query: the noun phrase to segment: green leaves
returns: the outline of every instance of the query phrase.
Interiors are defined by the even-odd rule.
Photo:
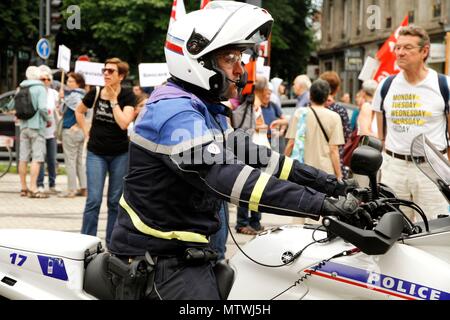
[[[72,49],[74,57],[92,51],[100,62],[109,57],[116,56],[127,61],[136,70],[138,64],[142,62],[165,62],[163,48],[171,11],[172,0],[64,0],[64,13],[66,20],[68,15],[65,10],[69,5],[78,5],[81,10],[81,30],[70,31],[64,26],[63,32],[58,41]],[[272,76],[278,76],[291,82],[296,75],[305,72],[312,46],[311,35],[305,21],[311,10],[311,0],[262,0],[263,6],[271,13],[275,20],[272,36],[272,52],[271,56]],[[200,0],[184,0],[187,12],[199,9]],[[26,0],[10,1],[10,2],[26,4]]]
[[[117,56],[127,61],[133,66],[145,61],[163,61],[162,49],[170,15],[171,1],[163,0],[101,0],[97,2],[90,0],[65,0],[64,7],[74,4],[80,6],[82,26],[81,30],[73,32],[64,29],[63,41],[70,43],[72,49],[76,52],[88,46],[96,53],[99,60],[104,60],[109,57]],[[155,47],[156,42],[161,49]]]
[[[0,29],[0,42],[3,48],[11,47],[14,51],[15,50],[26,44],[30,43],[30,41],[38,38],[39,14],[39,6],[36,6],[36,1],[18,0],[8,0],[0,2],[0,25],[3,25]]]
[[[272,15],[274,19],[274,24],[272,32],[272,41],[271,64],[272,69],[271,76],[273,77],[277,76],[291,82],[298,75],[306,72],[306,69],[313,46],[312,37],[309,29],[306,25],[306,19],[310,13],[312,5],[310,0],[263,0],[263,5]]]

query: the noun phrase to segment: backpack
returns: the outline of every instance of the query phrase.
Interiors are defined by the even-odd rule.
[[[22,87],[18,90],[20,91],[15,95],[14,99],[16,114],[15,114],[18,119],[23,120],[27,120],[31,118],[35,115],[37,111],[34,107],[32,103],[32,100],[30,91],[30,87]]]
[[[438,77],[439,87],[442,97],[444,101],[445,108],[444,109],[444,115],[447,117],[450,111],[449,108],[450,92],[447,79],[445,75],[438,73]],[[394,79],[395,79],[397,75],[392,75],[387,78],[383,85],[381,89],[381,99],[380,110],[383,114],[383,134],[386,138],[386,117],[384,107],[384,103],[385,99]],[[447,118],[445,121],[446,125],[446,132],[445,137],[446,135],[447,144],[449,147],[448,124]]]

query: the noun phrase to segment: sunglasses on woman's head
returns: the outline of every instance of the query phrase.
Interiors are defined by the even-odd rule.
[[[118,72],[118,70],[111,68],[102,68],[102,73],[106,73],[105,72],[110,75],[111,74],[115,73],[113,72]]]

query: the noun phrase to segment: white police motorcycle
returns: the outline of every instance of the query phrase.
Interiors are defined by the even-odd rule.
[[[328,299],[423,300],[450,300],[450,218],[445,216],[433,221],[428,221],[422,210],[414,203],[398,199],[389,188],[376,182],[376,174],[382,163],[381,149],[373,148],[377,141],[367,138],[354,153],[352,164],[353,173],[369,175],[371,188],[354,189],[353,195],[361,200],[360,208],[351,216],[341,218],[329,217],[324,218],[321,226],[288,226],[271,229],[257,236],[243,247],[217,274],[221,296],[232,300],[301,299],[324,300]],[[38,230],[0,230],[0,296],[9,299],[87,299],[140,298],[148,292],[147,284],[151,277],[152,260],[149,255],[126,266],[122,261],[108,260],[111,256],[102,251],[100,238],[72,233]],[[417,166],[435,183],[450,202],[450,164],[429,142],[424,136],[418,136],[412,146],[412,156]],[[414,208],[422,220],[418,223],[411,222],[400,210],[404,206]]]

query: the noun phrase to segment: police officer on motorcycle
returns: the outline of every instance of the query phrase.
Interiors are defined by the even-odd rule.
[[[150,299],[220,299],[213,268],[214,254],[208,245],[208,238],[219,230],[218,205],[221,199],[256,211],[296,217],[307,217],[317,220],[324,215],[351,214],[358,205],[355,199],[340,197],[346,194],[347,183],[338,181],[335,177],[250,142],[252,138],[243,132],[228,129],[229,109],[219,102],[236,96],[247,80],[241,60],[243,51],[268,38],[274,20],[266,10],[248,4],[229,1],[213,1],[205,9],[192,12],[173,23],[167,35],[164,49],[171,77],[166,85],[155,90],[136,122],[129,149],[129,169],[124,181],[124,192],[120,202],[119,215],[111,237],[110,251],[120,257],[144,256],[147,251],[156,262],[154,280]]]

